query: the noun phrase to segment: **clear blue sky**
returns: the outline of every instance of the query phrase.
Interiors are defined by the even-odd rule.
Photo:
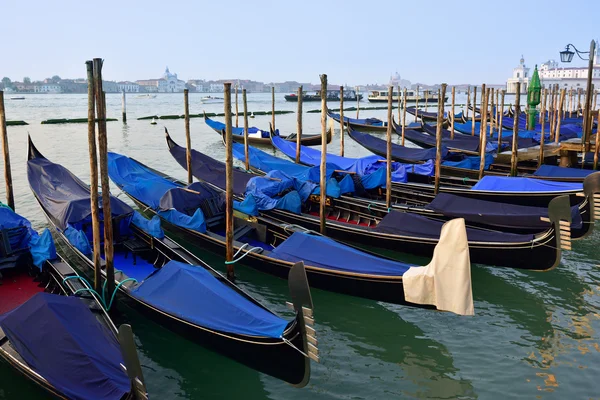
[[[398,70],[402,77],[413,82],[436,83],[504,83],[523,53],[528,67],[557,57],[568,41],[587,51],[590,40],[600,38],[600,0],[560,1],[551,0],[455,1],[429,0],[405,1],[397,0],[341,1],[285,0],[277,1],[255,0],[156,1],[100,0],[101,8],[95,9],[93,1],[2,0],[0,27],[0,77],[7,76],[16,81],[28,76],[35,80],[57,75],[64,77],[85,77],[85,59],[100,57],[105,59],[104,78],[115,80],[149,79],[160,76],[166,65],[182,79],[210,79],[243,78],[267,82],[287,80],[317,83],[319,73],[328,73],[330,83],[386,83],[391,72]],[[572,65],[585,66],[585,62],[577,61]]]

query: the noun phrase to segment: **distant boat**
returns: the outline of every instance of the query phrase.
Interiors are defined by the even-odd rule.
[[[136,98],[156,98],[156,94],[139,94],[141,95],[137,95]]]
[[[362,94],[357,94],[355,90],[345,89],[344,92],[344,101],[354,101],[362,99]],[[303,102],[310,101],[321,101],[321,96],[320,91],[317,91],[313,94],[308,94],[307,92],[303,92],[302,98]],[[335,90],[327,90],[326,101],[340,101],[340,93],[339,88]],[[286,101],[294,102],[298,102],[298,97],[296,93],[292,93],[284,96]]]
[[[9,98],[12,100],[25,100],[25,97],[23,96],[14,96]]]
[[[200,101],[205,104],[212,103],[223,103],[224,101],[224,99],[220,97],[206,96],[205,96],[201,98]]]
[[[427,95],[427,103],[437,103],[437,91],[431,90],[418,90],[418,94],[416,90],[408,90],[406,100],[407,103],[417,102],[417,100],[422,104],[424,104]],[[377,90],[375,91],[371,91],[368,96],[368,102],[388,102],[388,90],[381,91]],[[392,103],[397,103],[397,101],[403,97],[403,92],[393,91],[392,98]],[[448,101],[448,97],[445,97],[444,101]]]

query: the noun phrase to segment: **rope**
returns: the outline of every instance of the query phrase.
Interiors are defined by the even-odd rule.
[[[282,337],[283,342],[290,346],[291,347],[296,350],[305,357],[308,358],[309,358],[308,354],[307,354],[303,351],[298,348],[294,345],[287,339],[284,337]]]
[[[287,224],[282,226],[285,232],[288,233],[289,233],[287,229],[288,228],[295,228],[302,231],[306,233],[311,233],[313,234],[322,236],[321,233],[306,228],[295,224]]]
[[[127,278],[119,283],[115,288],[111,296],[110,302],[108,304],[107,311],[110,310],[111,307],[117,292],[120,287],[125,283],[129,281],[135,282],[136,283],[138,282],[137,279],[133,278]]]
[[[463,184],[466,184],[469,179],[468,177],[464,177],[462,180]]]
[[[236,259],[235,258],[247,245],[248,247],[248,243],[245,243],[234,255],[234,260],[230,261],[225,261],[225,264],[228,265],[234,264],[242,259],[247,255],[252,252],[256,250],[265,250],[261,247],[253,247],[249,249],[240,257]]]
[[[106,305],[103,296],[102,296],[93,289],[92,288],[90,284],[85,278],[78,275],[74,275],[76,276],[69,276],[64,278],[62,282],[63,285],[69,280],[77,279],[83,281],[86,285],[87,287],[76,290],[73,294],[73,296],[77,295],[79,293],[86,292],[90,292],[96,296],[100,301],[104,308],[106,309]]]

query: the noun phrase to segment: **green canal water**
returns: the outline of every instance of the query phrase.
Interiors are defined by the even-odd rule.
[[[573,250],[564,253],[561,265],[546,274],[472,265],[472,279],[476,313],[473,318],[376,302],[312,289],[322,363],[312,365],[311,381],[306,388],[297,389],[229,360],[181,338],[138,314],[122,301],[114,315],[115,323],[130,323],[133,327],[150,395],[154,399],[425,399],[579,399],[600,398],[600,266],[600,234],[598,229],[589,239],[573,243]],[[42,153],[52,160],[61,163],[89,182],[86,125],[41,125],[40,121],[50,118],[78,118],[86,116],[86,95],[26,95],[23,101],[6,101],[8,120],[26,120],[30,126],[8,127],[17,211],[31,220],[36,230],[48,226],[26,183],[26,145],[28,132]],[[167,127],[176,141],[184,143],[183,120],[161,120],[154,126],[135,118],[148,115],[183,114],[183,94],[164,94],[150,100],[128,96],[128,124],[108,122],[110,149],[136,158],[160,170],[184,179],[185,173],[166,151],[163,128]],[[259,272],[241,265],[235,265],[239,284],[269,308],[291,319],[285,303],[289,298],[286,281]],[[44,399],[47,395],[0,362],[0,399]],[[191,126],[193,146],[219,159],[224,160],[224,151],[219,137],[199,119],[192,119]],[[222,112],[222,104],[201,105],[201,94],[190,94],[191,113]],[[249,94],[249,110],[261,111],[270,109],[270,94]],[[223,256],[194,249],[196,253],[218,269],[225,271]],[[296,114],[277,116],[277,127],[288,133],[295,129]],[[120,118],[120,95],[107,94],[108,116]],[[304,114],[305,133],[320,131],[320,114]],[[352,156],[366,155],[367,151],[346,139],[346,154]],[[282,94],[277,94],[277,109],[295,109],[296,104],[286,104]],[[266,128],[271,116],[257,116],[250,124]],[[384,118],[386,111],[368,111],[360,115]],[[337,134],[329,148],[331,152],[339,152],[339,138]],[[406,256],[405,261],[423,264],[428,260]],[[305,103],[305,110],[320,108],[317,103]],[[2,183],[0,198],[5,196]]]

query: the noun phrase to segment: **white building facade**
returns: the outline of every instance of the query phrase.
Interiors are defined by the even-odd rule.
[[[140,90],[140,85],[136,83],[127,81],[117,82],[119,92],[123,92],[138,93]]]
[[[34,92],[37,93],[61,93],[62,89],[60,85],[51,83],[45,83],[43,84],[36,84],[34,87]]]
[[[150,92],[168,93],[181,92],[185,89],[185,82],[178,79],[177,74],[171,74],[168,67],[167,67],[162,77],[158,79],[144,80],[139,80],[135,82],[141,86],[141,91]]]
[[[515,93],[516,91],[517,83],[521,83],[520,93],[526,93],[530,78],[530,69],[524,64],[524,60],[523,55],[520,60],[520,64],[513,69],[513,73],[512,77],[507,80],[506,89],[506,93]]]

